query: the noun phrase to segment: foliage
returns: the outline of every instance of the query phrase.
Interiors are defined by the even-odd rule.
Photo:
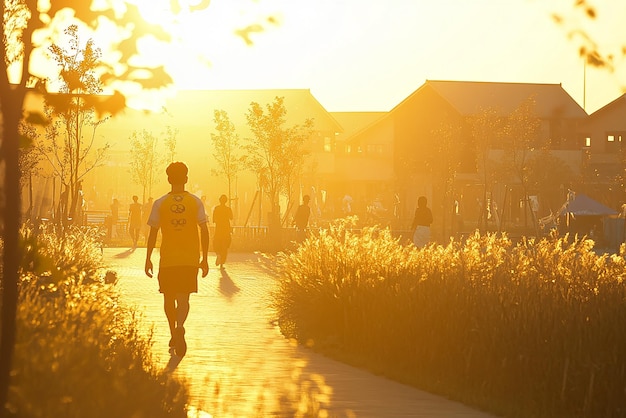
[[[33,417],[133,417],[140,416],[163,417],[186,417],[187,388],[164,371],[158,371],[150,358],[151,340],[138,332],[140,320],[133,311],[120,304],[115,287],[103,283],[100,235],[96,230],[72,228],[64,234],[57,234],[52,226],[40,231],[24,228],[22,243],[25,256],[22,263],[17,316],[18,330],[13,371],[14,375],[8,399],[10,411],[16,416]]]
[[[626,45],[622,38],[617,45],[622,50],[612,52],[598,42],[596,38],[598,34],[594,34],[589,32],[584,23],[581,23],[580,16],[585,21],[596,21],[599,17],[599,13],[593,3],[593,1],[583,0],[577,0],[573,5],[573,15],[568,16],[565,12],[555,12],[551,15],[554,22],[561,26],[566,30],[568,38],[575,40],[578,45],[578,51],[580,56],[584,59],[585,63],[594,67],[605,70],[611,73],[616,72],[617,67],[616,58],[624,58],[626,55]]]
[[[442,223],[442,236],[446,236],[446,221],[451,216],[450,211],[446,209],[452,207],[453,202],[455,177],[461,165],[461,150],[459,146],[462,128],[449,122],[443,122],[438,129],[434,130],[433,135],[437,139],[434,143],[431,149],[432,153],[427,151],[428,155],[427,165],[430,170],[433,179],[437,182],[435,188],[442,191],[442,205],[438,211],[441,215]],[[454,218],[450,218],[450,235],[453,235],[453,228]]]
[[[536,104],[535,98],[531,96],[526,99],[504,119],[504,126],[502,142],[502,146],[505,152],[505,170],[513,177],[514,181],[521,183],[524,190],[527,194],[528,186],[528,163],[532,152],[539,149],[546,145],[538,143],[539,133],[541,126],[541,121],[535,112]],[[561,138],[553,138],[556,141]]]
[[[155,136],[152,132],[144,129],[140,132],[135,131],[131,134],[130,141],[131,148],[130,153],[130,171],[132,180],[142,187],[142,202],[146,202],[146,192],[150,197],[152,194],[152,187],[155,182],[155,172],[159,171],[165,163],[173,162],[175,156],[176,138],[178,130],[169,126],[167,126],[165,131],[161,133],[160,137]],[[159,140],[162,140],[166,152],[163,153],[159,148]]]
[[[469,121],[473,139],[475,143],[478,169],[483,174],[483,203],[481,213],[480,211],[479,225],[486,225],[487,221],[487,208],[486,203],[492,188],[496,169],[494,162],[489,159],[489,154],[490,150],[497,146],[501,138],[504,129],[503,124],[503,119],[497,109],[493,108],[484,108]]]
[[[253,134],[253,138],[248,138],[248,144],[244,147],[248,153],[247,162],[249,166],[259,177],[265,186],[272,205],[272,211],[278,214],[279,202],[279,196],[284,195],[291,200],[291,191],[287,187],[301,172],[304,159],[307,154],[304,147],[304,141],[310,136],[313,123],[311,119],[306,120],[303,124],[285,128],[287,111],[284,102],[284,97],[276,97],[272,104],[267,104],[265,111],[260,104],[252,102],[246,116],[248,124]]]
[[[85,175],[102,162],[109,145],[105,144],[100,148],[95,148],[95,135],[97,127],[107,119],[97,119],[94,106],[85,101],[84,96],[96,95],[102,92],[102,82],[94,75],[102,53],[90,38],[81,48],[77,25],[71,25],[63,32],[69,37],[67,50],[56,44],[51,45],[49,49],[55,61],[60,68],[59,79],[61,84],[59,95],[46,97],[45,112],[51,123],[46,126],[46,141],[39,145],[40,152],[49,162],[54,172],[69,192],[69,210],[67,214],[68,218],[74,218],[76,209],[82,196],[79,195],[80,181]],[[91,132],[85,132],[90,128]]]
[[[619,255],[595,254],[592,240],[555,236],[539,240],[524,240],[516,244],[505,236],[473,234],[464,241],[452,241],[447,245],[432,245],[424,249],[403,246],[386,231],[367,229],[361,235],[351,232],[349,223],[342,221],[321,232],[318,238],[306,240],[294,253],[281,255],[279,261],[280,287],[272,297],[283,333],[342,359],[366,366],[388,376],[483,408],[504,416],[569,417],[595,416],[620,417],[626,412],[623,390],[626,384],[626,365],[621,355],[626,349],[625,267],[624,246]]]
[[[228,197],[230,201],[231,195],[232,184],[238,174],[241,170],[245,161],[244,157],[236,153],[240,148],[239,136],[236,132],[234,124],[231,121],[226,111],[222,110],[214,110],[214,121],[217,134],[212,133],[211,138],[214,147],[214,151],[213,155],[217,162],[219,170],[214,170],[214,174],[219,175],[223,174],[226,178],[228,186]]]
[[[561,159],[556,156],[546,148],[538,151],[529,159],[525,175],[528,188],[531,193],[535,193],[540,197],[542,206],[550,208],[551,212],[556,212],[563,202],[563,185],[565,190],[574,182],[575,178],[569,166]]]
[[[177,138],[179,131],[177,128],[172,128],[171,126],[167,126],[165,130],[162,134],[164,138],[164,144],[167,151],[165,155],[165,161],[167,164],[171,163],[175,161],[176,152],[176,148]]]
[[[39,162],[41,160],[41,156],[34,145],[35,140],[38,136],[37,132],[33,125],[22,122],[19,126],[19,131],[21,138],[21,145],[19,151],[19,162],[21,186],[23,187],[25,183],[32,175],[36,174],[40,171]]]
[[[24,51],[20,38],[22,35],[28,19],[28,9],[22,0],[4,0],[4,11],[3,22],[4,26],[3,37],[3,44],[6,45],[5,62],[7,66],[17,62]]]

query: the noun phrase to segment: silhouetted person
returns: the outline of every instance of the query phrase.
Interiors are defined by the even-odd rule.
[[[161,230],[162,236],[158,276],[159,290],[164,295],[164,309],[168,322],[171,338],[169,344],[178,356],[184,356],[187,349],[184,324],[189,312],[189,295],[198,291],[198,269],[202,269],[202,278],[208,274],[208,260],[209,234],[207,226],[205,210],[200,199],[185,190],[188,171],[187,166],[181,162],[174,162],[169,165],[166,170],[171,188],[171,192],[154,201],[148,222],[150,226],[145,265],[145,272],[148,277],[153,277],[153,267],[151,256],[156,243],[158,231]]]
[[[135,195],[132,197],[133,201],[129,207],[129,218],[128,227],[129,233],[133,242],[132,248],[136,249],[142,224],[142,205],[138,201],[138,196]]]
[[[294,224],[296,228],[296,238],[297,242],[303,242],[306,238],[306,233],[310,216],[311,210],[309,206],[310,199],[310,195],[303,195],[303,202],[298,208],[294,217]]]
[[[419,196],[418,201],[417,208],[416,208],[413,222],[411,228],[414,245],[419,248],[422,248],[427,245],[430,239],[430,226],[433,221],[432,211],[427,206],[427,200],[425,196]]]
[[[114,238],[117,236],[117,223],[119,219],[119,203],[118,199],[115,198],[110,206],[111,214],[111,237]]]
[[[214,208],[212,221],[215,223],[215,234],[213,244],[216,255],[216,264],[223,268],[223,265],[226,261],[228,250],[231,244],[232,237],[231,234],[231,221],[233,217],[232,209],[226,205],[228,199],[226,195],[221,195],[219,199],[220,204]]]

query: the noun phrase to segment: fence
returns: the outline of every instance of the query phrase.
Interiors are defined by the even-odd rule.
[[[232,242],[230,250],[237,252],[271,251],[277,249],[275,243],[270,242],[270,238],[267,226],[232,226]],[[116,246],[131,246],[131,239],[128,233],[127,226],[128,220],[127,216],[119,218],[115,226],[115,230],[116,234],[113,234],[110,211],[102,210],[98,211],[97,210],[86,211],[83,215],[83,225],[88,226],[97,226],[103,228],[105,235],[105,245]],[[286,249],[292,247],[296,239],[296,230],[292,227],[285,227],[280,230],[280,240],[279,249]],[[400,230],[393,230],[392,235],[402,241],[409,239],[409,235],[408,231]],[[213,242],[212,238],[215,234],[214,226],[209,226],[210,244],[210,251],[213,250],[212,246]],[[146,239],[147,228],[141,231],[144,235],[139,240],[140,245],[145,245]],[[309,230],[309,233],[314,235],[318,233],[319,229],[314,227]],[[360,233],[360,229],[356,228],[352,230],[355,233]]]

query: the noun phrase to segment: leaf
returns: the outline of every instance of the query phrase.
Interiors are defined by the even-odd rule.
[[[125,96],[117,90],[111,95],[106,96],[98,95],[92,95],[85,98],[85,102],[92,108],[95,110],[99,117],[107,115],[114,115],[124,110],[126,103]]]
[[[26,112],[25,119],[26,122],[30,124],[42,126],[48,125],[49,121],[42,112]]]

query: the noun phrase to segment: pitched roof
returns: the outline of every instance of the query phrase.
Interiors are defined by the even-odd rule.
[[[287,123],[290,125],[303,123],[305,119],[313,118],[317,129],[324,128],[333,128],[339,132],[342,128],[311,93],[309,89],[261,89],[259,90],[181,90],[167,105],[168,111],[181,114],[185,111],[177,112],[180,108],[187,109],[189,104],[193,102],[193,110],[186,110],[192,116],[197,113],[201,113],[212,120],[214,109],[220,109],[225,110],[233,121],[240,119],[245,123],[245,115],[250,107],[252,101],[264,106],[273,102],[276,97],[284,97],[284,101],[287,111]]]
[[[492,108],[500,111],[504,114],[509,114],[525,100],[531,96],[535,97],[537,115],[542,118],[562,117],[569,118],[583,118],[588,115],[584,110],[563,88],[561,84],[518,83],[492,82],[446,81],[429,80],[410,96],[405,101],[424,88],[432,88],[462,115],[468,116],[478,113],[483,109]]]
[[[343,129],[343,133],[336,138],[338,139],[345,139],[357,132],[367,127],[387,114],[389,112],[331,112],[331,115],[339,122]]]
[[[112,130],[116,124],[125,125],[131,124],[147,127],[153,122],[157,125],[168,124],[175,127],[202,128],[209,130],[213,129],[214,110],[223,110],[227,112],[230,119],[237,129],[247,130],[246,115],[252,102],[260,104],[263,108],[274,101],[275,97],[284,97],[284,103],[287,110],[286,119],[288,125],[298,125],[310,118],[314,120],[314,130],[332,130],[340,133],[342,129],[339,124],[314,97],[308,89],[266,89],[264,90],[182,90],[167,99],[162,110],[150,113],[131,109],[125,110],[122,115],[117,116],[107,123]]]
[[[626,107],[626,93],[620,96],[614,100],[600,108],[588,116],[591,118],[594,118],[600,115],[612,110],[618,108],[622,106]]]

